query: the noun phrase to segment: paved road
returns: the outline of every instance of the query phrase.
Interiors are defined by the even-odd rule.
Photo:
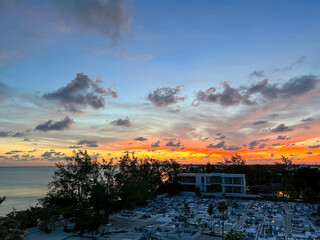
[[[234,228],[235,231],[239,230],[240,228],[243,224],[247,216],[247,213],[251,210],[249,210],[253,204],[252,200],[251,202],[249,202],[246,208],[245,208],[243,213],[241,217],[240,218],[240,219]]]

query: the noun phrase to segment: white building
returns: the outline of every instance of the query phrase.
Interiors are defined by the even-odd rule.
[[[200,190],[205,195],[220,195],[224,194],[227,196],[242,196],[246,194],[246,189],[245,174],[236,174],[214,173],[182,173],[178,175],[178,181],[181,185],[181,191],[186,192],[194,192],[197,186]]]

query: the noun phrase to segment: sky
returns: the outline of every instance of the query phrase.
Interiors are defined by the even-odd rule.
[[[52,165],[79,150],[86,150],[95,158],[117,161],[125,153],[134,153],[138,157],[149,157],[161,160],[174,159],[181,163],[204,164],[208,162],[216,164],[235,154],[241,155],[248,164],[273,164],[280,161],[282,154],[297,164],[320,164],[320,0],[260,1],[201,1],[179,0],[171,1],[137,0],[133,1],[83,0],[3,0],[0,5],[0,166]]]

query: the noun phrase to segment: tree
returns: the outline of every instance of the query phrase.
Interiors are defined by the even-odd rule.
[[[108,222],[109,214],[114,211],[112,201],[117,198],[112,190],[115,189],[114,183],[106,175],[107,170],[112,171],[111,162],[106,163],[102,166],[96,159],[92,159],[86,152],[79,151],[78,153],[74,152],[74,156],[66,158],[66,163],[57,163],[52,182],[49,185],[50,189],[46,197],[41,200],[44,209],[44,213],[42,217],[43,229],[50,232],[54,227],[54,223],[61,217],[67,221],[71,221],[75,222],[74,231],[79,231],[81,234],[85,232],[95,232],[101,223]]]
[[[210,217],[211,224],[211,228],[210,231],[211,229],[211,234],[214,234],[214,220],[212,218],[214,207],[212,203],[211,202],[208,206],[208,213]]]
[[[14,212],[13,212],[4,217],[0,217],[0,239],[9,240],[23,240],[23,237],[22,237],[25,233],[20,224],[14,217]],[[0,197],[0,206],[5,200],[6,202],[6,197],[4,196],[5,197]]]
[[[189,203],[184,203],[184,220],[185,228],[188,224],[188,219],[190,215],[191,211],[190,212],[190,208],[188,204]]]
[[[245,240],[246,235],[242,232],[235,232],[233,229],[226,234],[226,238],[224,239],[229,240]]]
[[[224,228],[225,216],[225,212],[228,208],[228,206],[226,202],[227,201],[220,201],[218,205],[218,209],[220,213],[221,211],[222,215],[223,224],[222,227],[222,239],[224,239]]]

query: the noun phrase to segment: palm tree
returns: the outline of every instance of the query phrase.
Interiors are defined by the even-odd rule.
[[[228,206],[226,202],[227,201],[221,201],[220,203],[219,201],[218,209],[220,213],[221,211],[222,215],[223,224],[222,227],[222,239],[224,239],[224,226],[225,216],[225,212],[228,208]]]
[[[214,232],[214,222],[212,218],[213,213],[213,209],[214,207],[212,203],[210,203],[208,207],[208,214],[210,215],[211,225],[211,234],[215,233]]]

